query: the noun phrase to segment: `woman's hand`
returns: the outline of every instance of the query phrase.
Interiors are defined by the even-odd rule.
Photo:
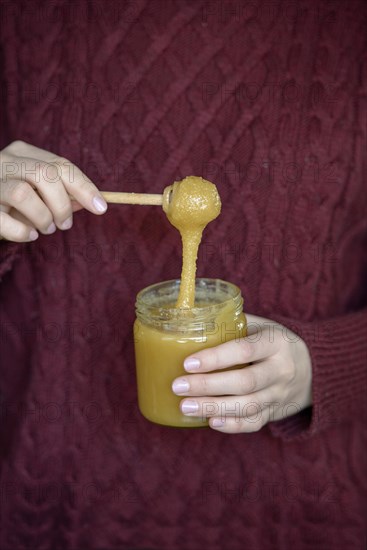
[[[248,337],[228,342],[215,347],[203,350],[185,359],[184,366],[189,373],[196,373],[175,379],[171,387],[175,394],[189,397],[181,401],[180,408],[185,415],[209,418],[210,427],[225,433],[255,432],[259,430],[270,421],[277,420],[293,415],[312,404],[311,384],[312,374],[310,356],[305,342],[293,332],[274,321],[247,314],[248,330]],[[249,363],[251,365],[221,372],[210,372],[226,368]]]
[[[38,238],[38,231],[44,234],[53,234],[57,228],[63,230],[70,229],[73,223],[73,212],[84,207],[94,214],[102,214],[107,210],[107,205],[97,188],[82,171],[69,161],[50,152],[43,150],[21,141],[15,141],[0,152],[0,237],[11,241],[22,242],[34,241]],[[77,201],[70,201],[69,194],[74,197]]]

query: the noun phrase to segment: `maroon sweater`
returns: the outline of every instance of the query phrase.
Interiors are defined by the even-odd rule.
[[[223,202],[222,215],[205,230],[197,275],[227,279],[241,286],[247,311],[280,321],[300,334],[310,347],[313,373],[313,407],[253,434],[227,435],[208,429],[172,429],[148,423],[137,411],[132,332],[135,294],[146,285],[180,276],[180,237],[156,207],[110,206],[107,214],[98,218],[85,211],[76,214],[73,228],[28,244],[0,243],[1,353],[1,550],[44,549],[265,550],[364,549],[363,507],[365,424],[364,414],[366,351],[366,266],[361,259],[367,232],[365,190],[367,67],[365,53],[366,3],[362,1],[244,2],[174,0],[12,2],[1,0],[1,147],[18,138],[68,158],[82,168],[101,189],[159,192],[174,180],[190,174],[201,175],[217,183]]]

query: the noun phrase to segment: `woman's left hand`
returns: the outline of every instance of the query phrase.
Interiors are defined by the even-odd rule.
[[[181,413],[190,416],[209,418],[210,427],[222,432],[229,433],[256,432],[270,421],[282,419],[295,414],[312,404],[311,382],[312,378],[311,360],[306,344],[297,334],[273,321],[252,315],[246,315],[248,326],[247,337],[227,342],[212,348],[205,349],[186,358],[184,362],[184,366],[189,375],[175,379],[171,387],[176,395],[188,397],[180,402]],[[238,365],[252,364],[220,372],[211,372]]]

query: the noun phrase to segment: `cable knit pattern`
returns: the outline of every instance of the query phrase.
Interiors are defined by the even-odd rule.
[[[180,275],[180,241],[161,211],[154,207],[110,206],[107,215],[98,218],[84,211],[76,214],[73,230],[42,237],[30,245],[0,242],[1,356],[1,550],[45,549],[233,550],[360,550],[364,549],[363,493],[366,487],[364,452],[366,437],[364,405],[366,385],[366,265],[362,260],[367,235],[365,190],[366,164],[366,3],[358,0],[280,2],[199,0],[69,1],[1,0],[1,148],[17,138],[59,154],[80,166],[101,189],[158,192],[173,181],[194,173],[217,183],[223,202],[223,214],[206,229],[199,257],[198,276],[226,278],[242,287],[246,311],[269,317],[296,331],[308,343],[313,363],[313,407],[252,434],[229,436],[209,430],[168,429],[146,422],[137,411],[132,332],[135,294],[144,286]]]

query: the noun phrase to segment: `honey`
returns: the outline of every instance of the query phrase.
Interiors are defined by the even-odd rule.
[[[240,290],[230,283],[215,279],[196,279],[196,297],[200,307],[196,307],[185,313],[174,307],[179,292],[180,280],[158,283],[147,288],[138,293],[136,305],[137,318],[134,325],[134,332],[139,408],[143,415],[149,420],[160,424],[179,427],[199,427],[208,425],[207,419],[182,415],[178,405],[182,398],[177,396],[172,392],[171,385],[175,378],[187,374],[183,367],[183,362],[186,357],[204,348],[216,346],[227,341],[243,337],[246,333],[246,320],[242,310],[243,302]]]
[[[212,183],[200,177],[190,176],[167,187],[164,192],[163,208],[171,224],[179,230],[182,240],[183,258],[180,290],[176,307],[181,308],[194,308],[195,296],[195,283],[196,265],[198,250],[202,237],[203,231],[208,223],[214,220],[219,214],[221,210],[221,201],[216,186]]]
[[[153,285],[141,291],[137,296],[136,309],[137,318],[134,325],[134,335],[139,407],[142,413],[147,419],[160,424],[178,427],[195,427],[208,426],[207,419],[182,415],[179,406],[181,399],[172,392],[171,386],[174,379],[185,374],[183,363],[186,357],[205,348],[216,346],[229,340],[238,339],[246,335],[246,319],[242,311],[243,300],[239,289],[230,283],[216,279],[195,279],[198,249],[205,226],[219,215],[221,208],[221,201],[215,185],[199,177],[190,176],[166,188],[163,195],[163,208],[171,224],[178,229],[181,235],[183,256],[181,280],[169,281]]]

